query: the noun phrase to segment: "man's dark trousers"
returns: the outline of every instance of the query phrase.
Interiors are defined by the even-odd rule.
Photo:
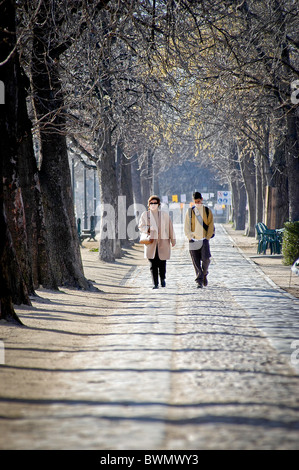
[[[208,270],[210,263],[210,257],[211,257],[209,245],[209,241],[205,239],[201,248],[199,249],[192,249],[194,243],[189,243],[189,249],[190,255],[192,260],[196,275],[195,281],[199,284],[203,284],[204,276],[208,276]]]

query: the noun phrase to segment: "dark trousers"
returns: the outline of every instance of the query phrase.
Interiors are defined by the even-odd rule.
[[[210,263],[210,255],[211,257],[209,246],[209,242],[205,239],[202,248],[195,250],[193,249],[189,249],[189,251],[192,261],[196,275],[195,281],[198,283],[202,283],[205,275],[206,277],[208,274],[208,270]]]
[[[158,284],[159,274],[160,276],[160,281],[165,280],[166,272],[166,260],[160,260],[158,252],[158,249],[156,249],[155,258],[149,260],[151,264],[151,265],[150,269],[154,285],[157,286]]]

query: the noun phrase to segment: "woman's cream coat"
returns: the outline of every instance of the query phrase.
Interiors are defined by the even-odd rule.
[[[157,212],[147,211],[142,213],[139,223],[139,231],[145,233],[149,232],[153,241],[150,245],[144,245],[144,257],[148,259],[153,259],[155,256],[156,248],[158,245],[158,252],[160,260],[166,260],[170,259],[171,250],[170,241],[173,247],[176,242],[172,221],[168,213],[164,211],[158,210]]]

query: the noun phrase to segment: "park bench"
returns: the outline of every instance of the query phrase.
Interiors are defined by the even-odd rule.
[[[81,220],[82,219],[78,218],[77,223],[77,229],[80,245],[83,243],[81,242],[85,239],[89,239],[86,241],[91,241],[92,239],[95,241],[96,241],[95,236],[96,236],[95,227],[95,218],[96,217],[92,216],[90,218],[90,228],[88,229],[82,229],[81,226]]]
[[[269,249],[271,254],[281,254],[283,231],[285,229],[270,229],[263,223],[261,222],[256,225],[256,229],[258,242],[257,253],[262,254],[260,253],[266,254],[266,250]]]

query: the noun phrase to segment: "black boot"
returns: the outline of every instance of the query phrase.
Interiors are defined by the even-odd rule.
[[[158,269],[157,271],[154,267],[154,269],[151,269],[152,278],[154,286],[153,285],[153,289],[157,289],[158,287]]]
[[[159,273],[161,285],[162,287],[166,287],[166,280],[165,282],[166,274],[166,261],[164,260],[160,260],[159,267]]]

